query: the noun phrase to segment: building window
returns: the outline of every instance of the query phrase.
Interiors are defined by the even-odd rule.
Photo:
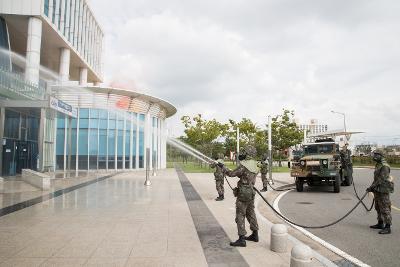
[[[92,109],[90,110],[90,114],[89,129],[90,127],[89,134],[89,169],[97,169],[98,167],[98,141],[99,137],[98,132],[99,132],[98,128],[99,124],[99,111],[96,109]]]
[[[63,169],[64,167],[64,154],[65,134],[65,117],[63,114],[59,114],[57,120],[57,128],[56,147],[56,165],[57,169]]]
[[[9,110],[6,109],[5,112],[4,132],[4,137],[13,138],[13,139],[17,139],[20,137],[19,136],[20,114],[16,112]]]
[[[108,118],[108,114],[107,110],[99,110],[99,143],[98,164],[98,168],[101,169],[106,169],[107,167],[107,138]]]
[[[139,126],[139,168],[144,168],[144,149],[145,151],[144,144],[144,131],[145,119],[145,115],[143,114],[139,114],[139,122],[138,120]]]
[[[44,13],[48,18],[49,12],[49,0],[45,0],[44,3]]]
[[[137,168],[136,162],[136,158],[137,152],[136,154],[137,144],[137,115],[138,114],[134,113],[132,115],[132,135],[132,168]]]
[[[114,169],[115,167],[115,152],[116,132],[115,134],[116,128],[116,114],[111,112],[109,113],[108,132],[108,169]]]
[[[80,109],[79,114],[79,139],[78,144],[78,168],[80,169],[87,170],[88,168],[88,156],[89,156],[88,152],[89,124],[89,109]]]
[[[130,155],[132,155],[131,146],[131,139],[130,141],[131,135],[131,130],[132,120],[130,114],[129,115],[125,121],[125,160],[125,167],[126,169],[130,168]]]
[[[118,117],[117,126],[117,167],[118,169],[122,169],[123,165],[123,155],[124,145],[123,141],[124,129],[124,122],[123,117],[120,116]]]
[[[53,2],[52,19],[51,17],[51,19],[53,24],[55,24],[55,20],[56,8],[56,0],[52,0]]]

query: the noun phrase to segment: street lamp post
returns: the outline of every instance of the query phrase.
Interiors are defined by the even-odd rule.
[[[344,135],[345,137],[345,141],[346,139],[345,143],[347,143],[347,136],[346,132],[347,134],[346,124],[346,120],[345,113],[335,111],[331,110],[332,113],[335,113],[343,116],[344,128],[345,135]]]
[[[272,130],[271,119],[271,115],[269,115],[268,118],[268,150],[269,164],[268,173],[269,179],[274,185],[274,182],[272,178],[272,167],[273,163],[272,156]]]
[[[335,111],[331,110],[332,114],[333,113],[339,114],[343,116],[344,124],[344,129],[345,133],[347,133],[346,124],[346,120],[345,113]]]

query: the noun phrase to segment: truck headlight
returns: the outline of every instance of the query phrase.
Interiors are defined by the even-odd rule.
[[[303,160],[301,161],[300,162],[301,166],[305,166],[306,164],[307,163]]]
[[[327,166],[328,162],[327,160],[323,160],[322,162],[325,166],[326,164]]]

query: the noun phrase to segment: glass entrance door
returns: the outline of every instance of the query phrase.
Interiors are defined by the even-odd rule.
[[[2,165],[3,163],[2,175],[5,176],[11,176],[16,175],[16,163],[15,159],[16,145],[16,141],[12,139],[3,139],[3,154],[2,156],[3,160]]]

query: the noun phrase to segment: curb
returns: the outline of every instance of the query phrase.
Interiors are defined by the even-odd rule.
[[[375,169],[375,167],[373,166],[353,166],[354,169]],[[400,170],[400,168],[398,167],[390,167],[391,170]]]
[[[304,228],[293,225],[287,222],[285,222],[305,235],[331,251],[336,254],[340,256],[354,264],[361,267],[369,267],[371,266],[367,264],[350,255],[336,247],[313,234]],[[281,212],[278,205],[281,198],[286,194],[292,191],[292,190],[281,193],[278,196],[274,201],[273,206],[277,211],[281,213]]]
[[[314,250],[312,250],[313,255],[319,262],[325,266],[330,267],[337,267],[337,265],[332,262],[332,261],[320,254]],[[258,205],[261,199],[259,196],[257,196],[255,202],[255,210],[256,216],[260,218],[260,219],[271,227],[272,227],[273,223],[268,220],[267,218],[262,215],[258,209]],[[301,244],[303,245],[305,244],[293,236],[289,234],[288,235],[288,239],[295,245]]]

